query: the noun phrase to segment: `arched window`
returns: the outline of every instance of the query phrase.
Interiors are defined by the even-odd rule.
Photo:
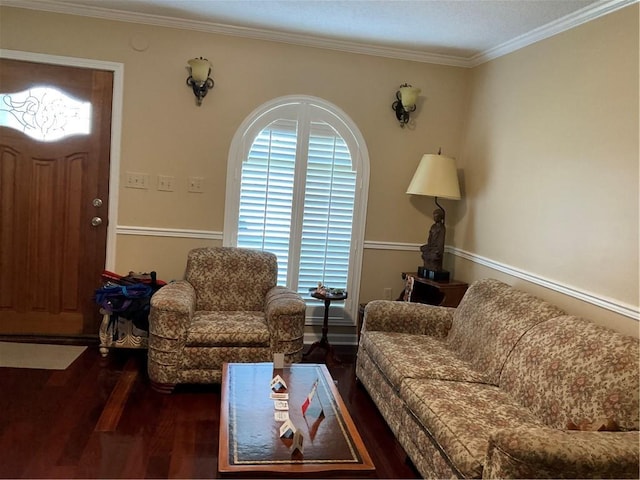
[[[270,251],[277,255],[279,268],[278,284],[288,286],[308,298],[309,289],[321,282],[328,287],[348,289],[350,295],[344,308],[354,319],[360,279],[369,170],[368,152],[361,135],[347,115],[335,106],[321,99],[304,96],[287,96],[271,101],[255,110],[241,125],[232,141],[228,164],[224,234],[224,244]]]

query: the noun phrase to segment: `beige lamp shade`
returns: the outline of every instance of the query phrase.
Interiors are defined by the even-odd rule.
[[[401,103],[405,109],[410,109],[415,106],[419,95],[421,93],[421,89],[416,87],[404,86],[399,89],[400,93]]]
[[[412,179],[406,192],[408,194],[423,195],[457,200],[461,198],[455,160],[449,157],[443,155],[429,154],[424,154]]]
[[[209,75],[211,64],[207,59],[199,58],[195,58],[188,61],[188,63],[191,68],[191,75],[194,81],[201,83],[206,81]]]

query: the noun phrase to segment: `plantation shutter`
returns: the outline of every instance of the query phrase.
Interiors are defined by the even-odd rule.
[[[237,246],[270,251],[278,256],[278,285],[286,285],[304,295],[319,282],[334,288],[346,288],[348,279],[356,178],[349,150],[344,140],[328,123],[313,120],[299,129],[296,120],[280,119],[271,123],[256,136],[242,168]],[[295,198],[303,198],[303,208],[295,209],[293,203]],[[296,159],[296,151],[302,158]],[[292,276],[290,269],[296,270]]]
[[[278,262],[278,285],[286,285],[289,260],[288,256],[291,231],[291,216],[293,197],[297,135],[296,120],[279,120],[274,122],[258,134],[242,167],[242,174],[238,228],[238,247],[269,251],[277,255]]]
[[[356,179],[356,174],[353,170],[350,153],[343,139],[328,124],[312,121],[309,138],[303,222],[301,244],[298,291],[302,293],[320,282],[329,287],[346,289],[347,284]]]

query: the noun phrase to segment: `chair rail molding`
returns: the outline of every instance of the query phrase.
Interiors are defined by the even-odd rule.
[[[455,247],[447,246],[445,249],[448,253],[526,281],[566,295],[591,304],[611,311],[635,320],[640,322],[640,311],[639,307],[619,301],[546,278],[536,274],[505,264],[484,257]]]
[[[472,262],[543,287],[616,313],[640,322],[640,308],[636,306],[577,288],[524,270],[519,268],[490,259],[462,249],[447,245],[445,248],[445,252]],[[377,241],[365,241],[364,249],[389,250],[419,251],[420,244]]]
[[[184,229],[166,228],[139,226],[125,226],[119,225],[116,231],[118,235],[150,236],[155,237],[191,238],[192,239],[218,240],[222,241],[223,236],[223,232],[204,230]]]
[[[447,245],[444,251],[450,254],[506,274],[588,303],[624,316],[640,322],[640,308],[636,306],[577,288],[524,270],[510,265],[499,262],[459,248]],[[216,231],[166,228],[139,226],[125,226],[119,225],[116,230],[117,235],[130,235],[164,237],[185,238],[191,238],[223,241],[223,232]],[[416,252],[420,250],[420,244],[412,243],[379,241],[367,240],[363,246],[364,250],[383,250]]]

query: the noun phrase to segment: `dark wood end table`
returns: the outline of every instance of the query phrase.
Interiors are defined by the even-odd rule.
[[[424,303],[448,307],[457,307],[465,293],[468,287],[467,283],[455,280],[443,281],[438,281],[432,280],[418,276],[416,272],[402,272],[402,278],[406,280],[407,277],[412,277],[414,281],[414,295],[412,295],[412,302]],[[402,300],[404,293],[403,291],[398,300]]]
[[[326,292],[322,293],[316,290],[312,290],[310,293],[312,297],[319,299],[324,301],[324,314],[322,332],[322,336],[320,340],[313,343],[307,352],[302,355],[306,357],[317,348],[319,347],[326,350],[326,362],[330,364],[333,363],[338,364],[342,362],[335,357],[334,347],[328,342],[328,321],[330,305],[332,301],[344,301],[348,296],[347,292],[337,293]]]

